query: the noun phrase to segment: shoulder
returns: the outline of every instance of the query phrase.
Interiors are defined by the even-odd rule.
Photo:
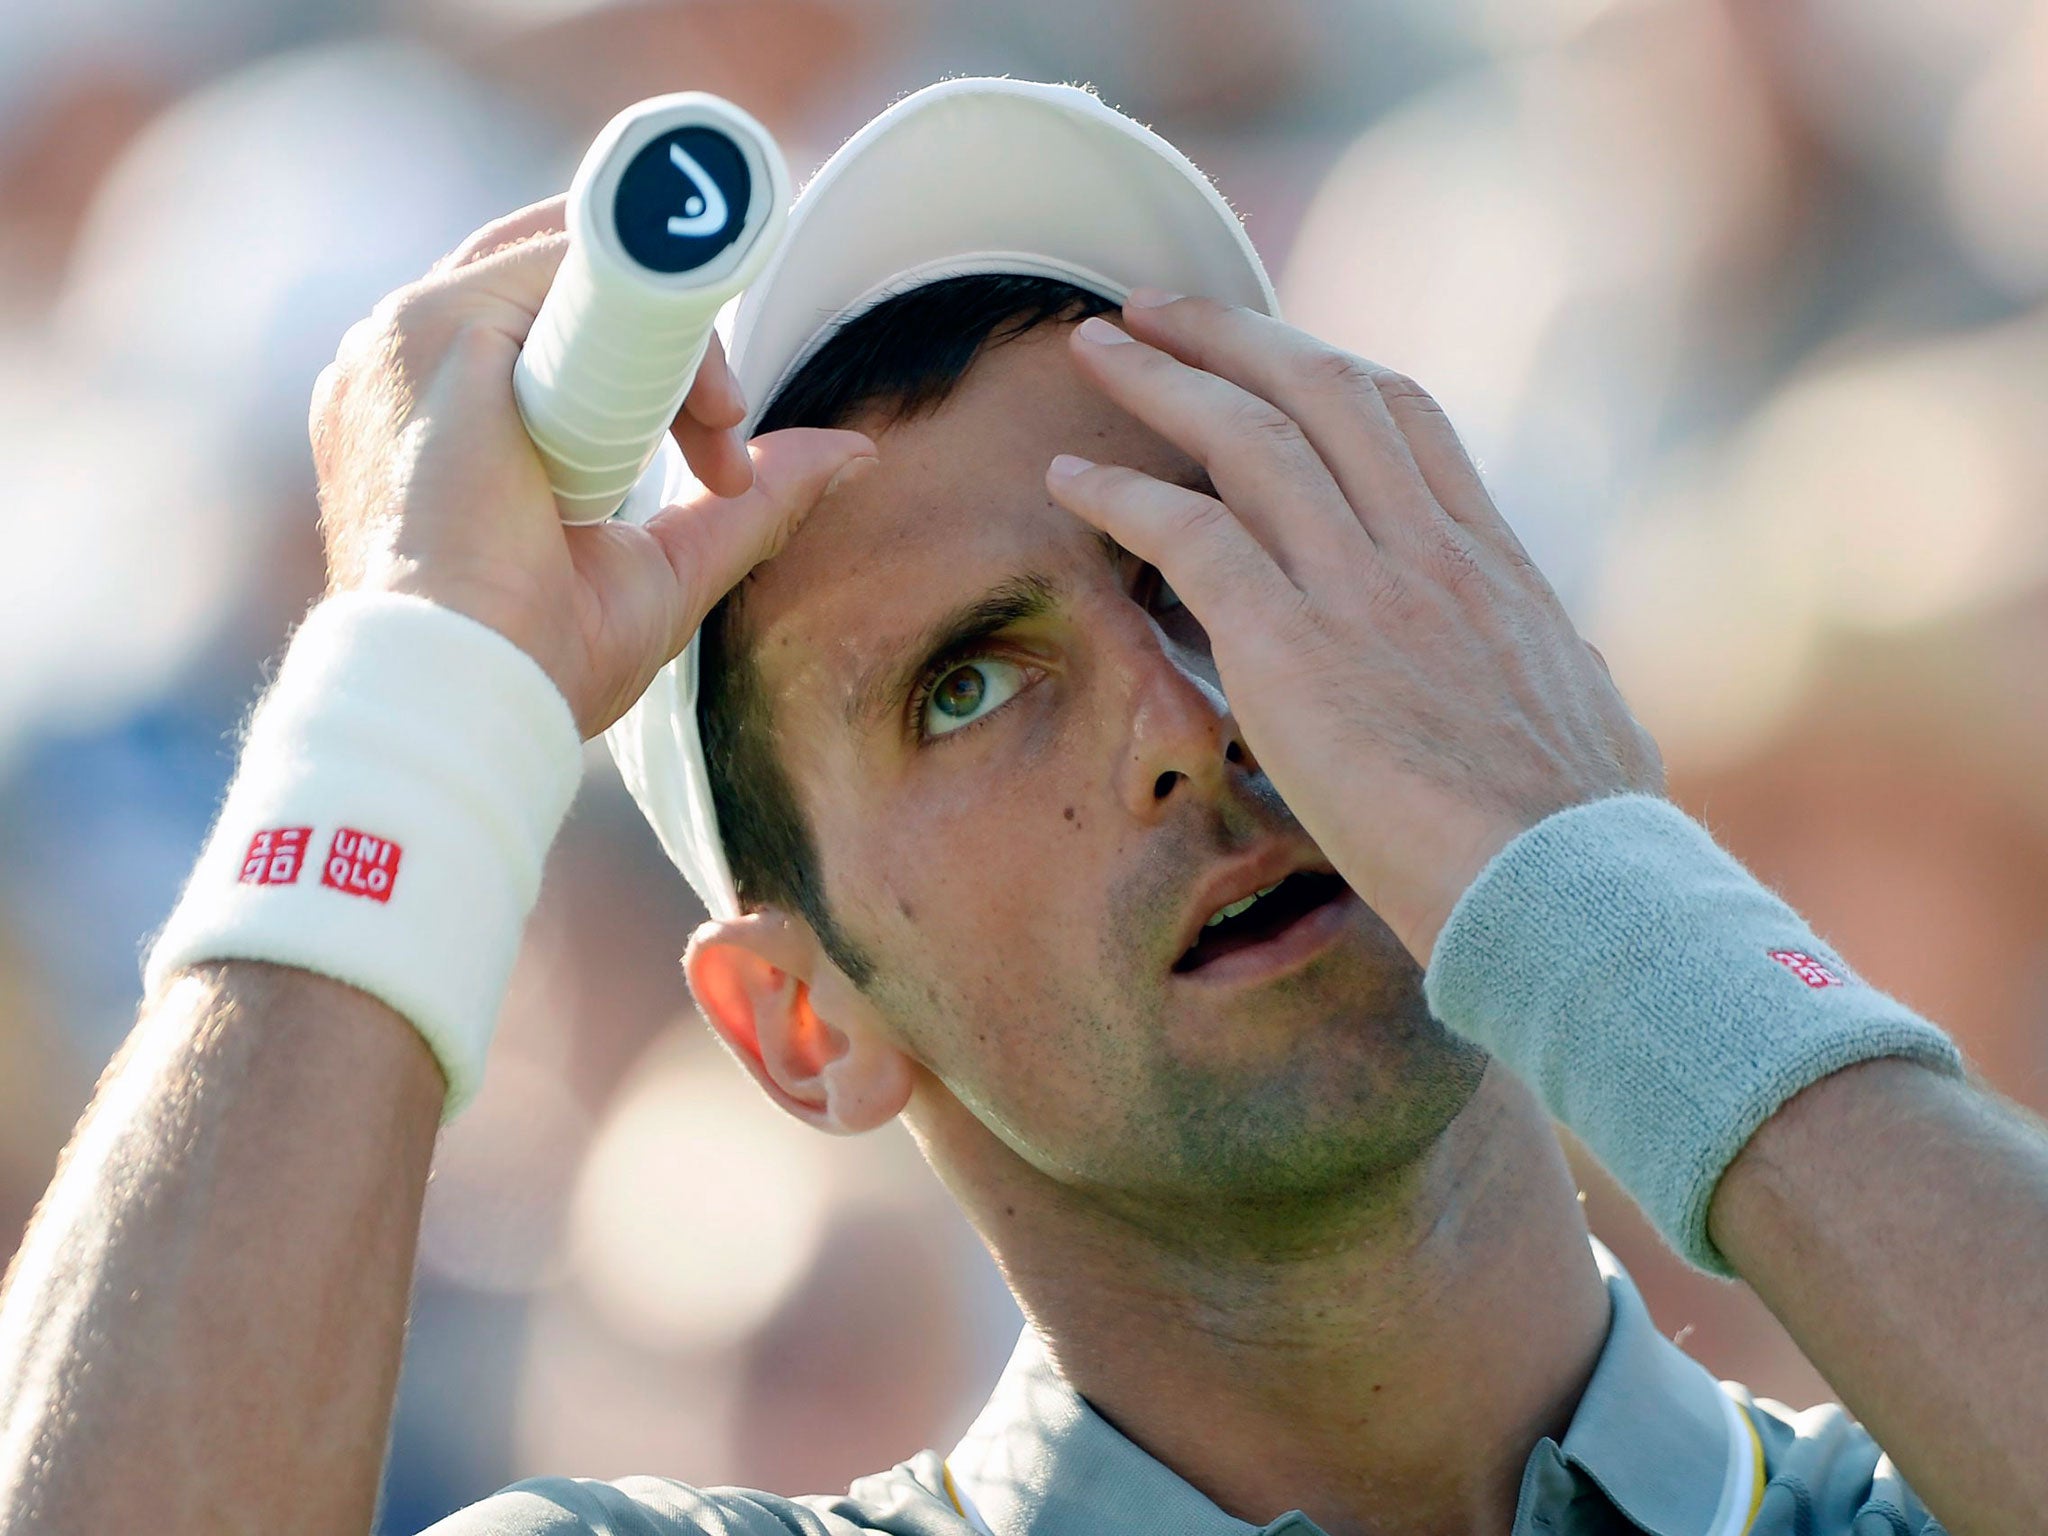
[[[697,1487],[658,1477],[630,1477],[613,1482],[561,1477],[536,1478],[515,1484],[438,1522],[423,1536],[960,1536],[967,1530],[943,1494],[937,1457],[927,1453],[888,1471],[858,1480],[845,1495],[790,1498],[749,1489]]]
[[[1945,1530],[1912,1492],[1889,1458],[1843,1407],[1830,1403],[1798,1412],[1770,1399],[1752,1399],[1744,1390],[1728,1388],[1746,1410],[1763,1446],[1767,1483],[1751,1532],[1756,1536],[1811,1532],[1815,1536],[1945,1536]]]

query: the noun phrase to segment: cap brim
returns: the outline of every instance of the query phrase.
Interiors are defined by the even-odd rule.
[[[796,200],[781,249],[738,307],[728,352],[756,417],[790,376],[836,329],[886,297],[945,277],[994,272],[1055,276],[1119,301],[1141,283],[1278,313],[1272,286],[1236,215],[1202,173],[1166,141],[1077,87],[1002,79],[951,80],[911,94],[869,123],[825,164]]]

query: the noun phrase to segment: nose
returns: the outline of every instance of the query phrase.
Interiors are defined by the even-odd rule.
[[[1258,771],[1221,689],[1189,666],[1189,658],[1175,654],[1172,647],[1153,644],[1128,660],[1132,669],[1128,732],[1117,788],[1126,807],[1139,822],[1153,822],[1172,812],[1189,795],[1211,804],[1230,798],[1232,780]]]

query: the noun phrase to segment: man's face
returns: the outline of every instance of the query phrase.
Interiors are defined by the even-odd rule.
[[[1471,1096],[1485,1059],[1429,1019],[1413,961],[1376,917],[1332,876],[1299,878],[1219,932],[1203,923],[1219,907],[1291,872],[1329,869],[1236,736],[1201,629],[1149,570],[1049,500],[1044,468],[1061,451],[1202,485],[1200,466],[1083,383],[1057,324],[987,351],[937,413],[877,430],[880,464],[823,505],[749,586],[742,627],[768,700],[780,754],[813,830],[828,902],[847,938],[874,963],[866,994],[905,1048],[1011,1150],[1054,1179],[1137,1200],[1313,1198],[1412,1159]]]

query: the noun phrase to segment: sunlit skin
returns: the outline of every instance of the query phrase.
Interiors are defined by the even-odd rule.
[[[930,1158],[990,1241],[1025,1306],[1080,1389],[1121,1427],[1236,1514],[1260,1522],[1300,1505],[1335,1532],[1506,1525],[1529,1445],[1563,1430],[1604,1331],[1606,1309],[1568,1177],[1546,1122],[1525,1091],[1428,1016],[1414,959],[1362,901],[1346,896],[1335,935],[1281,975],[1235,986],[1175,972],[1194,888],[1228,861],[1279,848],[1296,868],[1323,862],[1246,749],[1217,682],[1204,634],[1152,572],[1050,500],[1043,466],[1061,451],[1201,485],[1201,468],[1097,393],[1075,370],[1062,326],[986,352],[940,411],[906,423],[856,422],[880,447],[878,466],[825,499],[781,553],[751,577],[743,607],[785,761],[813,830],[834,915],[875,969],[856,990],[795,920],[771,913],[700,933],[690,971],[707,1012],[784,1104],[820,1124],[858,1130],[902,1106]],[[879,697],[868,680],[900,671],[938,617],[1007,583],[1048,593],[1044,608]]]

